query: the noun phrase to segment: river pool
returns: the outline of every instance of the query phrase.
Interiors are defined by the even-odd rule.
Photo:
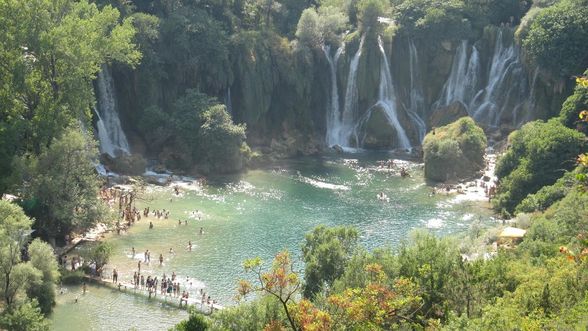
[[[391,171],[378,166],[377,160],[390,158],[388,154],[369,154],[353,159],[330,157],[307,158],[285,161],[262,170],[254,170],[237,177],[209,178],[206,185],[183,184],[178,197],[171,187],[147,186],[138,206],[170,210],[169,219],[144,218],[133,226],[126,234],[108,236],[116,251],[105,273],[109,274],[112,267],[117,267],[120,280],[130,281],[146,249],[151,250],[151,263],[142,265],[143,274],[161,277],[162,273],[176,273],[184,288],[195,294],[201,289],[223,305],[232,305],[237,281],[241,278],[250,278],[242,269],[243,260],[257,256],[268,262],[280,250],[287,249],[292,253],[299,269],[303,267],[300,261],[300,248],[305,234],[318,224],[332,225],[351,225],[359,230],[361,244],[370,249],[384,245],[395,247],[414,229],[425,228],[439,235],[453,234],[467,231],[472,221],[478,220],[486,224],[494,223],[487,205],[453,196],[433,195],[423,179],[422,165],[399,160]],[[89,292],[75,303],[74,293],[80,289],[72,288],[60,298],[53,317],[55,330],[79,330],[80,323],[88,330],[164,330],[187,315],[161,304],[103,288],[91,287]],[[410,178],[401,178],[398,171],[401,166],[406,167],[411,174]],[[382,201],[376,197],[379,192],[384,192],[390,201]],[[165,258],[161,267],[158,260],[161,253]],[[189,240],[193,245],[192,252],[187,249]],[[133,246],[137,252],[134,258],[130,252]],[[153,222],[154,228],[149,230],[149,221]]]

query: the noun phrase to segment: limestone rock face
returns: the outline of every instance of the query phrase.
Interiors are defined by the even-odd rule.
[[[375,106],[365,126],[365,137],[363,147],[370,149],[391,149],[395,146],[396,138],[397,140],[396,130],[390,125],[382,108],[378,106]]]
[[[423,145],[424,153],[425,173],[425,177],[430,180],[440,182],[466,179],[475,175],[484,168],[484,155],[487,144],[486,137],[482,128],[476,125],[472,118],[468,117],[464,117],[448,125],[433,130],[425,137]]]
[[[440,127],[446,125],[455,121],[458,119],[468,115],[466,107],[463,103],[459,101],[455,101],[447,106],[439,109],[432,114],[430,118],[430,127]]]

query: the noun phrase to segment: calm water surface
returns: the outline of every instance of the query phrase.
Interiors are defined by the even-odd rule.
[[[358,160],[324,157],[293,160],[262,170],[251,171],[242,176],[209,179],[207,186],[186,185],[178,197],[170,187],[147,187],[139,206],[170,210],[170,217],[166,220],[150,217],[135,224],[127,234],[110,236],[115,252],[106,274],[115,266],[119,272],[119,279],[129,282],[146,249],[151,251],[151,265],[142,265],[143,274],[161,277],[163,273],[169,275],[174,271],[183,284],[183,288],[195,293],[201,288],[214,299],[225,305],[233,304],[236,280],[252,277],[243,272],[242,261],[257,256],[269,262],[278,251],[288,249],[293,255],[299,270],[304,266],[300,261],[300,248],[305,234],[318,224],[333,225],[352,225],[359,230],[361,243],[368,249],[384,245],[395,247],[415,228],[427,228],[440,236],[467,231],[472,220],[479,219],[486,224],[492,222],[490,211],[479,203],[458,201],[455,197],[433,195],[422,179],[422,165],[403,163],[410,171],[412,178],[401,178],[396,171],[389,172],[378,168],[376,161],[388,155],[362,155]],[[60,301],[53,316],[55,330],[79,330],[79,323],[89,330],[158,330],[165,329],[184,318],[186,314],[140,298],[94,287],[77,304],[73,303],[71,292]],[[389,197],[389,202],[379,201],[375,196],[382,191]],[[164,255],[164,266],[159,266],[159,253]],[[189,241],[194,245],[191,253],[186,249]],[[150,219],[154,224],[154,229],[148,229]],[[132,258],[131,247],[138,253]],[[200,227],[205,232],[200,236]]]

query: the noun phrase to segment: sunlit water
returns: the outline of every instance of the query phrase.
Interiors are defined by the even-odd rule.
[[[294,160],[262,170],[251,171],[240,177],[209,179],[207,186],[186,185],[178,197],[170,187],[148,187],[139,206],[171,210],[170,217],[166,220],[150,217],[135,224],[127,234],[109,236],[116,250],[105,273],[109,274],[112,267],[116,267],[121,281],[130,281],[146,249],[151,250],[151,263],[142,265],[142,274],[161,277],[164,272],[169,276],[174,270],[184,287],[195,294],[201,288],[214,299],[225,305],[233,304],[236,282],[242,278],[251,279],[242,269],[243,260],[257,256],[269,262],[278,251],[287,249],[293,254],[297,267],[301,271],[300,248],[305,234],[318,224],[355,226],[359,231],[361,243],[369,249],[384,245],[395,247],[415,228],[426,228],[440,236],[467,231],[474,218],[487,223],[492,222],[488,208],[480,204],[456,199],[450,196],[431,195],[431,188],[422,180],[422,165],[405,163],[413,177],[401,178],[397,171],[387,172],[376,165],[377,158],[386,159],[386,155],[363,155],[357,163],[348,159],[322,158]],[[106,289],[93,288],[75,305],[69,296],[57,306],[54,316],[56,330],[77,330],[76,324],[83,321],[86,329],[107,330],[127,330],[134,327],[140,330],[163,330],[185,317],[185,313],[160,308],[161,304],[147,304],[148,300]],[[385,193],[390,201],[380,201],[376,197],[379,192]],[[164,255],[164,265],[159,267],[159,253]],[[194,245],[191,252],[186,249],[189,241]],[[131,257],[131,247],[136,249],[136,257]],[[149,229],[149,221],[153,221],[154,229]],[[120,323],[119,318],[124,315],[125,323]],[[202,215],[199,222],[196,212]],[[175,254],[168,253],[171,247]],[[205,234],[200,235],[201,226]]]

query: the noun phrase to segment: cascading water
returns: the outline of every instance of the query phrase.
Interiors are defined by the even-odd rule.
[[[413,41],[409,39],[409,54],[410,80],[410,106],[407,112],[417,131],[419,144],[422,142],[426,134],[426,125],[421,116],[424,114],[425,103],[423,89],[420,71],[418,63],[418,53]]]
[[[350,67],[347,82],[344,108],[339,121],[336,120],[333,122],[332,133],[338,133],[333,135],[333,139],[334,144],[344,147],[349,147],[349,143],[351,136],[355,134],[358,103],[357,75],[357,71],[365,39],[362,35],[358,49],[355,54],[350,63]]]
[[[229,114],[233,115],[233,111],[231,95],[231,90],[230,85],[227,89],[227,90],[225,98],[225,104],[227,111]]]
[[[512,123],[517,128],[521,126],[525,123],[531,120],[531,111],[535,108],[536,104],[536,95],[537,91],[536,88],[540,70],[538,66],[534,72],[531,82],[530,89],[527,102],[525,104],[518,107],[513,111],[513,119]]]
[[[116,98],[113,79],[107,66],[103,66],[97,77],[98,107],[96,114],[98,119],[97,124],[97,128],[100,145],[100,149],[101,153],[106,153],[113,157],[120,153],[129,154],[130,150],[129,145],[121,125],[117,110]]]
[[[381,37],[378,37],[378,45],[382,58],[380,66],[380,71],[379,98],[378,102],[373,106],[370,109],[366,115],[366,121],[370,117],[372,112],[378,107],[382,109],[386,118],[391,126],[395,129],[398,141],[398,147],[404,149],[410,149],[411,145],[410,141],[398,118],[396,96],[388,61],[384,48],[383,42]],[[356,137],[358,136],[356,131]]]
[[[524,107],[529,96],[528,91],[528,83],[519,56],[519,52],[513,41],[505,45],[503,34],[504,29],[499,29],[496,36],[493,54],[490,63],[486,81],[478,81],[482,70],[478,48],[472,45],[468,57],[468,42],[464,40],[457,49],[449,77],[444,85],[439,99],[433,106],[434,110],[445,107],[456,101],[461,102],[466,108],[468,112],[477,122],[495,127],[499,126],[501,120],[508,109],[518,112],[520,107]]]
[[[506,48],[503,39],[503,31],[499,30],[496,40],[495,48],[488,77],[488,81],[485,88],[478,93],[470,105],[470,113],[477,121],[498,127],[501,115],[513,92],[513,86],[516,84],[508,84],[513,80],[507,79],[511,76],[520,76],[522,73],[522,67],[519,61],[519,55],[514,43],[510,43]]]
[[[347,143],[341,135],[341,131],[343,127],[342,116],[340,112],[339,99],[337,80],[337,63],[344,49],[343,45],[338,48],[334,56],[331,56],[330,51],[330,46],[323,46],[322,49],[326,57],[329,64],[331,84],[330,98],[328,99],[327,106],[327,117],[326,121],[327,125],[326,141],[328,146],[338,145],[346,147]]]
[[[472,50],[468,61],[468,44],[467,40],[463,40],[458,47],[454,58],[450,74],[442,89],[441,98],[435,103],[434,108],[436,109],[447,106],[453,102],[460,101],[467,107],[474,96],[477,87],[480,70],[480,61],[478,49],[472,45]]]

